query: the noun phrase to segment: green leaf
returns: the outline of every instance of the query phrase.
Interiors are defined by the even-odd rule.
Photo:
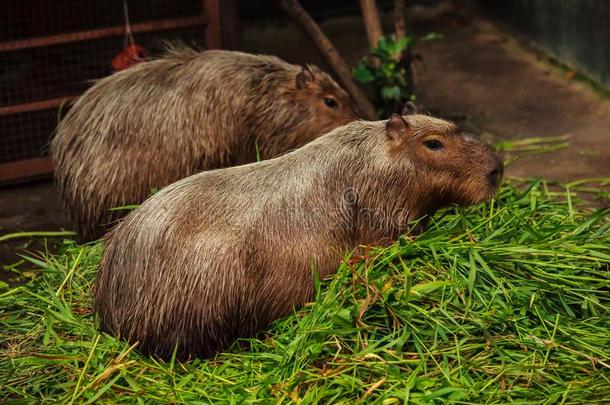
[[[433,291],[440,288],[451,285],[451,283],[447,281],[433,281],[435,282],[420,283],[411,287],[411,292],[420,296],[424,295]]]
[[[420,38],[421,41],[427,41],[439,39],[443,37],[443,35],[439,33],[433,32],[431,32]]]
[[[410,40],[409,38],[405,37],[397,41],[392,41],[388,43],[387,50],[391,55],[397,55],[401,53],[407,46]]]
[[[397,86],[392,86],[390,87],[383,87],[381,93],[383,98],[385,99],[400,100],[402,94],[401,89]]]
[[[407,48],[407,47],[412,40],[412,39],[408,37],[404,37],[397,41],[397,46],[400,51],[401,51]]]
[[[360,64],[354,68],[352,74],[355,80],[356,80],[362,83],[368,83],[374,80],[375,78],[374,76],[369,69]]]

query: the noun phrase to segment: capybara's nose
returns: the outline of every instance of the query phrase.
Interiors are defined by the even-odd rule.
[[[503,175],[504,170],[504,166],[502,161],[499,157],[495,163],[495,167],[489,172],[488,177],[488,181],[490,185],[494,188],[497,188],[501,183]]]

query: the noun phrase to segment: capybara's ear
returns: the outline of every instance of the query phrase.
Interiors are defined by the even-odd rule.
[[[389,119],[386,124],[386,132],[388,139],[394,143],[398,144],[402,142],[406,135],[408,131],[408,123],[401,115],[393,113]]]
[[[416,105],[411,101],[407,101],[404,105],[402,111],[402,115],[413,115],[418,113]]]
[[[296,80],[297,88],[301,89],[306,88],[309,84],[315,80],[315,78],[313,72],[306,66],[304,66],[298,74],[297,73]]]

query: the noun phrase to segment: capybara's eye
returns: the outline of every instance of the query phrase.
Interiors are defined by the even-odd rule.
[[[324,97],[324,101],[325,105],[331,108],[333,108],[337,107],[338,103],[337,102],[334,98],[328,97]]]
[[[428,149],[432,150],[436,150],[441,149],[443,145],[442,144],[440,141],[436,140],[428,140],[424,142],[424,144]]]

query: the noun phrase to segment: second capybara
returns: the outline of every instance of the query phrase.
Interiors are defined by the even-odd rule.
[[[178,357],[210,356],[230,345],[236,338],[253,336],[272,321],[313,299],[315,270],[321,278],[332,274],[346,253],[363,244],[388,244],[410,229],[412,221],[431,215],[439,208],[452,204],[469,205],[491,198],[499,186],[503,172],[502,161],[492,148],[473,135],[464,135],[451,123],[423,115],[393,116],[388,121],[356,121],[335,130],[299,149],[283,156],[263,162],[199,173],[166,187],[131,213],[110,233],[94,286],[94,305],[103,329],[134,343],[145,353],[167,358],[177,346]]]
[[[74,227],[83,241],[100,237],[126,211],[113,208],[140,203],[150,195],[151,191],[202,170],[253,162],[259,156],[263,159],[274,157],[301,146],[334,128],[355,119],[355,114],[348,95],[330,76],[314,66],[299,66],[287,63],[276,57],[228,51],[199,51],[174,45],[159,59],[144,62],[100,80],[79,98],[59,125],[51,146],[56,181],[62,201]]]

